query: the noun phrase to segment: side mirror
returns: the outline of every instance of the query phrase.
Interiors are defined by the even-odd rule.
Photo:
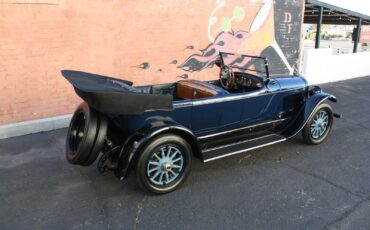
[[[222,63],[220,59],[216,59],[218,60],[215,60],[215,65],[219,67],[221,67]]]

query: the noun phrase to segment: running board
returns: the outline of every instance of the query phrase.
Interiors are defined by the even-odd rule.
[[[221,146],[213,148],[203,150],[201,154],[202,156],[203,162],[207,162],[229,156],[241,153],[260,148],[266,146],[281,142],[286,140],[286,138],[276,134],[272,134],[270,135],[264,136],[257,138],[242,141]]]

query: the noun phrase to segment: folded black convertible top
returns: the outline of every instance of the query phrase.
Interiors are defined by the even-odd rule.
[[[79,71],[67,70],[62,70],[61,73],[73,86],[77,94],[93,108],[101,112],[116,115],[134,115],[141,114],[149,110],[172,110],[172,102],[173,98],[172,95],[148,94],[139,92],[136,88],[132,87],[132,82],[105,76],[89,73]]]

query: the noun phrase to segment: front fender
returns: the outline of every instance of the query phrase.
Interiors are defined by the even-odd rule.
[[[283,134],[286,138],[290,138],[294,136],[299,132],[301,131],[313,114],[314,110],[322,103],[327,100],[334,102],[338,101],[337,100],[335,96],[331,94],[322,92],[320,88],[316,86],[317,87],[315,87],[309,91],[309,95],[300,112],[297,118]]]
[[[156,121],[144,127],[137,131],[128,138],[125,143],[121,151],[119,158],[118,166],[115,174],[122,180],[126,178],[135,166],[136,162],[140,155],[142,150],[151,140],[157,136],[162,134],[166,134],[170,133],[178,135],[185,139],[190,144],[192,148],[194,153],[200,152],[196,136],[187,128],[175,122],[167,120],[161,121]]]

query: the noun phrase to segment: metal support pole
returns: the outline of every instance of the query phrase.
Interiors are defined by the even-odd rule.
[[[317,24],[316,39],[315,43],[315,47],[317,50],[320,46],[321,31],[321,27],[323,18],[323,8],[324,7],[320,6],[318,8]]]
[[[356,30],[353,32],[355,32],[354,37],[354,42],[353,53],[356,53],[357,52],[357,48],[360,36],[361,22],[362,24],[362,18],[358,18],[357,23]]]

